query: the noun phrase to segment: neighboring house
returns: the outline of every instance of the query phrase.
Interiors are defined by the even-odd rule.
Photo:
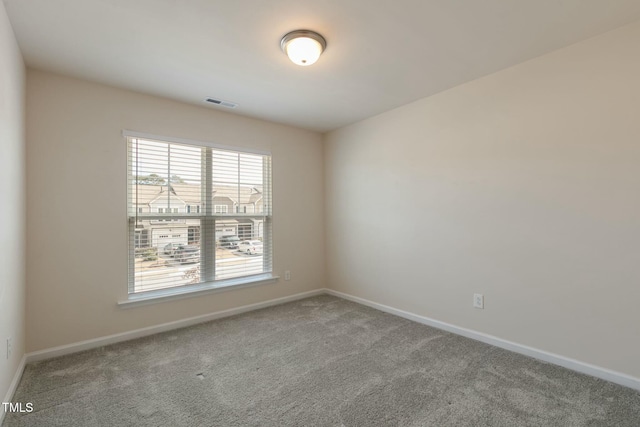
[[[200,219],[183,218],[167,220],[161,219],[144,219],[144,215],[183,214],[196,216],[202,212],[201,199],[202,186],[185,183],[172,183],[168,185],[159,185],[139,184],[133,187],[134,197],[133,210],[142,216],[136,220],[135,247],[156,247],[161,250],[168,243],[191,244],[200,244]],[[216,240],[223,236],[236,235],[241,239],[263,238],[263,219],[250,216],[264,213],[263,195],[260,189],[254,186],[246,186],[214,184],[212,195],[213,204],[212,209],[214,214],[231,216],[230,218],[216,221]]]

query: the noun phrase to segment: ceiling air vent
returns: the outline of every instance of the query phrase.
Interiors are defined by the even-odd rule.
[[[212,98],[206,98],[205,101],[206,102],[217,105],[229,108],[236,108],[237,104],[228,101],[220,100]]]

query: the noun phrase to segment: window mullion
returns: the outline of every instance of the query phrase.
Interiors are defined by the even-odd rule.
[[[171,155],[171,144],[167,144],[167,207],[166,205],[165,213],[170,212],[171,200],[171,193],[170,189],[171,177],[171,162],[172,164]]]
[[[263,271],[272,271],[273,265],[273,245],[272,212],[272,203],[271,184],[272,172],[271,157],[263,157],[263,213],[263,240],[266,247],[264,251],[263,260]]]
[[[200,195],[204,205],[204,214],[205,218],[201,221],[201,237],[202,241],[201,248],[201,281],[206,282],[215,281],[215,220],[213,216],[213,186],[212,179],[213,175],[212,170],[212,150],[208,148],[202,148],[202,178],[204,182],[203,188],[204,194]]]
[[[135,225],[137,221],[135,217],[130,217],[128,221],[129,242],[128,271],[128,292],[131,293],[135,292]]]

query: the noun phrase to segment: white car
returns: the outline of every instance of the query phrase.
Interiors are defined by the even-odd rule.
[[[247,254],[263,254],[263,242],[258,240],[250,240],[248,241],[243,241],[238,244],[238,251],[243,252]]]

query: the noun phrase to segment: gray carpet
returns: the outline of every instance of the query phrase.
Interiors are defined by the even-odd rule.
[[[3,426],[368,426],[640,426],[640,393],[632,390],[435,329],[330,296],[320,296],[204,324],[28,365],[13,401],[32,402],[36,411],[27,415],[8,414]]]

